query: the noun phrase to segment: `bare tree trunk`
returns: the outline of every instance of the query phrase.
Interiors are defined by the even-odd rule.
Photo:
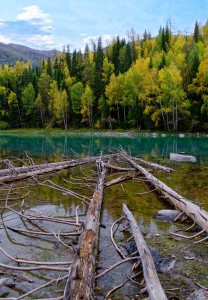
[[[64,296],[64,300],[77,300],[81,299],[86,300],[92,299],[94,298],[93,294],[95,275],[94,276],[95,268],[95,263],[97,251],[98,237],[99,233],[100,219],[100,214],[103,195],[104,182],[106,174],[106,170],[102,161],[100,160],[95,163],[97,163],[98,177],[98,181],[92,200],[90,204],[84,224],[84,228],[79,240],[77,254],[72,263],[70,268],[69,275],[65,289]]]
[[[130,223],[134,238],[136,243],[137,249],[140,255],[141,260],[143,269],[143,273],[146,285],[150,300],[168,300],[159,280],[155,267],[154,262],[148,247],[144,239],[136,221],[133,215],[129,210],[125,204],[123,204],[123,210],[127,217]]]
[[[126,116],[126,107],[125,104],[123,110],[124,108],[124,122],[127,123]]]
[[[175,114],[176,124],[176,130],[175,130],[177,133],[178,129],[178,107],[177,98],[176,100],[176,110]]]
[[[125,181],[129,180],[138,176],[139,175],[141,174],[139,173],[134,173],[136,172],[132,173],[134,172],[130,173],[126,174],[128,175],[121,176],[117,178],[105,183],[105,187],[107,187],[115,185],[119,183],[121,183]]]
[[[57,171],[77,166],[91,162],[96,161],[97,158],[98,160],[98,157],[86,157],[88,158],[83,158],[75,160],[68,161],[64,161],[56,163],[45,164],[35,165],[25,167],[21,167],[5,169],[0,170],[0,183],[6,182],[10,182],[27,178],[34,176],[40,175],[46,173]]]
[[[122,156],[127,160],[127,161],[144,175],[155,188],[159,191],[167,198],[176,206],[188,216],[203,229],[208,233],[208,213],[200,207],[192,202],[183,197],[169,187],[164,183],[155,177],[145,169],[139,165],[136,164],[129,156],[125,155]]]
[[[174,170],[168,167],[166,167],[162,165],[155,163],[151,163],[140,158],[136,158],[134,157],[133,159],[149,166],[156,169],[157,170],[161,170],[168,173],[173,172]]]
[[[167,128],[164,115],[162,104],[160,99],[160,105],[162,117],[165,129],[166,131],[167,129]]]
[[[120,126],[120,116],[118,102],[117,104],[117,108],[118,122]]]

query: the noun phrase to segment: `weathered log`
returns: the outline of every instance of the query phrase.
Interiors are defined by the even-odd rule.
[[[143,159],[134,157],[133,159],[140,162],[153,168],[157,170],[165,171],[165,172],[169,173],[174,171],[173,169],[162,165],[156,163],[152,163],[144,160]]]
[[[4,169],[0,170],[0,183],[12,182],[15,181],[25,179],[31,177],[33,177],[47,173],[60,171],[64,169],[75,167],[81,165],[95,161],[99,158],[97,157],[91,157],[87,158],[84,158],[76,160],[67,161],[63,161],[56,163],[45,164],[35,165],[24,167],[15,168],[9,169]]]
[[[5,283],[10,279],[8,278],[1,278],[0,281],[0,287],[5,285]]]
[[[207,212],[200,207],[194,203],[183,197],[164,183],[158,179],[150,173],[144,168],[134,162],[132,158],[125,154],[123,154],[123,157],[146,177],[151,184],[167,198],[177,207],[182,211],[188,216],[203,229],[208,233],[208,212]]]
[[[64,300],[76,300],[81,299],[86,300],[94,298],[93,294],[95,275],[94,276],[95,266],[95,260],[97,252],[97,248],[98,238],[100,223],[100,214],[103,195],[104,182],[106,174],[106,170],[102,161],[100,160],[95,163],[97,163],[98,177],[98,181],[93,196],[92,200],[89,206],[88,210],[81,235],[79,239],[77,254],[73,261],[70,269],[68,278],[64,293]]]
[[[52,236],[57,235],[68,237],[69,236],[79,236],[80,234],[80,232],[67,232],[69,233],[65,232],[61,233],[48,232],[38,231],[26,230],[20,229],[16,227],[10,226],[6,226],[5,224],[5,228],[10,229],[12,231],[17,232],[21,234],[36,235]]]
[[[104,164],[104,165],[106,169],[108,169],[116,171],[125,171],[123,172],[129,171],[133,171],[133,168],[127,168],[121,167],[107,163]]]
[[[123,210],[129,221],[131,225],[131,227],[136,244],[138,252],[139,252],[141,261],[142,263],[144,279],[145,281],[150,300],[168,300],[159,280],[155,267],[154,262],[149,249],[144,239],[136,221],[133,215],[129,210],[125,204],[123,204]]]
[[[58,166],[63,166],[68,165],[66,166],[72,167],[77,165],[95,161],[99,158],[97,157],[85,157],[87,158],[82,158],[74,160],[75,159],[71,160],[62,161],[58,162],[48,163],[33,165],[18,167],[13,167],[5,169],[1,169],[0,172],[0,176],[4,176],[10,174],[18,174],[32,171],[37,170],[39,170],[47,168],[52,168]]]
[[[112,186],[117,184],[131,179],[136,177],[141,173],[139,172],[131,172],[133,173],[129,173],[125,175],[119,177],[110,181],[105,183],[105,187],[107,187]]]

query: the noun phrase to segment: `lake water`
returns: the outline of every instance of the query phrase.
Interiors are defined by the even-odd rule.
[[[44,158],[51,157],[55,155],[64,156],[72,155],[76,153],[83,156],[92,155],[98,155],[101,150],[103,154],[113,152],[119,151],[120,148],[123,148],[134,156],[144,157],[149,157],[157,160],[163,158],[168,158],[171,152],[184,153],[195,156],[199,162],[207,163],[208,159],[208,137],[187,137],[171,136],[161,137],[163,136],[153,137],[140,136],[132,137],[104,137],[64,135],[52,135],[42,136],[14,135],[0,134],[0,157],[11,156],[20,156],[25,155],[25,150],[29,156],[36,157],[40,157]]]
[[[188,199],[204,204],[204,208],[208,211],[208,187],[207,183],[208,169],[208,137],[191,137],[167,136],[149,137],[145,136],[127,137],[102,137],[59,135],[35,136],[15,135],[0,133],[0,160],[7,158],[16,161],[16,158],[24,159],[30,157],[38,162],[47,161],[57,161],[68,156],[87,156],[117,152],[123,149],[132,155],[165,165],[174,168],[175,172],[167,175],[156,171],[156,176]],[[99,262],[98,267],[101,271],[121,259],[115,250],[110,238],[110,229],[113,222],[120,217],[122,210],[122,203],[126,202],[141,226],[143,232],[159,235],[168,231],[174,231],[176,225],[163,222],[154,218],[158,210],[162,209],[171,208],[170,204],[153,193],[147,194],[143,197],[138,196],[138,192],[145,192],[149,189],[139,179],[125,182],[121,185],[116,185],[105,190],[101,223],[107,227],[100,230]],[[49,261],[68,261],[72,254],[56,246],[53,236],[37,238],[8,231],[0,222],[0,245],[11,255],[15,257],[25,257],[30,260]],[[79,204],[79,213],[83,213],[87,210],[85,205],[81,205],[79,201],[58,191],[46,187],[34,186],[30,180],[23,194],[30,193],[25,199],[25,203],[28,207],[47,215],[52,215],[66,218],[76,213],[76,208]],[[0,297],[17,297],[38,285],[43,284],[49,279],[56,277],[53,272],[36,271],[27,273],[27,277],[35,281],[34,285],[28,281],[18,282],[15,287],[6,287],[1,290]],[[125,272],[130,272],[132,267],[124,265],[117,270],[116,269],[97,282],[97,289],[98,299],[104,299],[102,295],[126,279]],[[84,176],[92,176],[87,167],[83,166],[81,170],[64,171],[48,178],[55,183],[73,189],[72,177],[75,181]],[[0,208],[4,224],[17,227],[22,226],[30,230],[34,230],[34,224],[27,224],[11,211]],[[196,157],[196,163],[170,161],[169,156],[171,152],[182,153]],[[130,299],[126,295],[136,293],[137,287],[128,284],[118,292],[114,299]],[[45,289],[36,295],[37,299],[49,297],[59,296],[62,285],[57,288]],[[93,191],[90,184],[83,191],[80,186],[76,186],[76,191],[91,195]],[[62,226],[54,226],[47,224],[44,228],[50,231],[64,230]],[[6,264],[11,264],[11,261],[0,252],[0,261]],[[5,186],[1,189],[1,208],[7,191]],[[8,203],[18,210],[22,200]],[[116,235],[121,247],[123,235],[119,230]],[[23,183],[18,183],[14,186],[22,188]],[[3,278],[7,276],[7,272],[2,274]],[[44,226],[38,223],[37,227]]]

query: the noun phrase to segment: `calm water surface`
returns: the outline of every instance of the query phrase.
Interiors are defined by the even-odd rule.
[[[100,153],[101,150],[104,153],[115,152],[121,147],[128,151],[133,155],[138,156],[148,156],[157,159],[169,157],[169,152],[175,152],[177,153],[184,152],[190,155],[196,156],[199,162],[207,163],[208,155],[208,137],[188,137],[180,138],[179,136],[153,137],[140,136],[134,137],[93,137],[87,136],[53,135],[41,136],[15,135],[0,133],[0,155],[3,157],[11,155],[15,155],[19,156],[24,155],[25,151],[30,155],[34,157],[46,157],[56,155],[70,155],[75,153],[83,155],[95,155]]]

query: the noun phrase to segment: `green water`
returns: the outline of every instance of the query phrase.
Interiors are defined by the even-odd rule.
[[[187,137],[181,138],[178,136],[168,136],[164,137],[160,136],[156,137],[139,136],[133,137],[99,137],[64,135],[59,136],[59,135],[36,136],[34,135],[30,136],[26,135],[7,135],[1,132],[0,137],[0,157],[15,155],[19,157],[25,154],[25,150],[31,157],[40,157],[44,158],[56,155],[65,156],[76,153],[83,156],[92,155],[98,155],[102,150],[102,153],[106,153],[118,151],[121,147],[133,155],[142,157],[147,156],[153,159],[169,158],[169,152],[177,152],[175,153],[183,152],[196,157],[199,162],[207,163],[208,159],[208,137]]]
[[[136,156],[174,168],[175,172],[168,174],[160,172],[153,172],[156,176],[188,199],[204,204],[204,208],[208,211],[208,187],[207,183],[208,169],[208,137],[186,137],[182,138],[172,136],[164,137],[160,136],[156,137],[97,137],[58,135],[37,136],[0,134],[0,159],[9,158],[15,162],[17,158],[24,159],[29,156],[37,162],[58,160],[67,156],[87,156],[117,152],[122,148],[132,155]],[[122,210],[122,203],[126,202],[142,228],[143,233],[161,234],[175,230],[177,225],[157,220],[154,217],[160,209],[172,208],[169,202],[153,193],[141,196],[137,194],[148,191],[148,187],[138,179],[130,181],[105,189],[101,222],[107,227],[100,230],[99,269],[103,270],[121,259],[120,258],[111,242],[110,235],[110,227],[115,220],[120,217]],[[20,234],[7,230],[0,224],[1,245],[14,257],[24,257],[31,260],[48,261],[70,260],[73,255],[64,249],[55,247],[55,241],[53,237],[44,237],[38,238]],[[29,180],[25,192],[18,191],[22,195],[29,192],[29,196],[25,200],[25,204],[45,214],[63,217],[67,217],[75,214],[78,204],[80,213],[86,212],[86,207],[72,197],[46,187],[35,187],[33,181]],[[88,196],[93,194],[93,182],[89,180],[88,185],[83,188],[79,187],[79,178],[86,177],[95,177],[94,173],[90,171],[88,165],[81,168],[73,169],[48,177],[53,182]],[[131,272],[131,266],[124,265],[97,281],[99,299],[103,299],[101,294],[104,294],[114,286],[125,280],[125,272]],[[25,282],[20,282],[13,288],[4,287],[0,293],[0,297],[16,297],[31,289],[32,284]],[[57,277],[53,272],[36,271],[26,273],[34,282],[35,286],[46,282],[46,279]],[[23,222],[16,214],[0,209],[3,221],[9,226],[23,226]],[[55,288],[47,288],[29,299],[34,299],[59,296],[64,288],[63,284]],[[197,157],[196,163],[170,161],[169,156],[170,152],[183,153]],[[136,293],[137,287],[128,284],[111,299],[130,299],[124,295]],[[60,230],[67,231],[64,227],[47,224],[45,229],[56,232]],[[10,260],[0,252],[0,261],[6,264],[11,264]],[[14,208],[18,209],[22,201],[8,202]],[[122,244],[123,234],[118,231],[117,238]],[[122,174],[112,174],[108,176],[109,180]],[[33,225],[24,223],[28,229],[34,230]],[[1,207],[3,207],[3,190],[3,186],[1,192]],[[7,272],[0,274],[4,277],[8,276]],[[17,186],[21,187],[24,183],[18,183]],[[39,228],[44,224],[38,223]],[[75,186],[73,180],[78,183]]]

